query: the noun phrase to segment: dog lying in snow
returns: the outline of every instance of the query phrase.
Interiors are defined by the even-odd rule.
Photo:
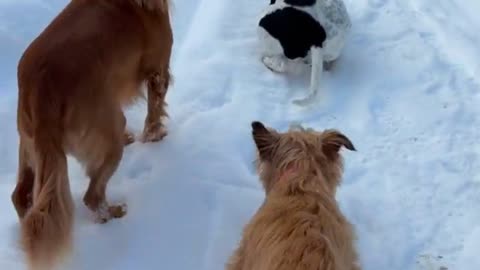
[[[66,154],[71,154],[85,166],[90,183],[83,200],[87,207],[95,213],[98,221],[103,222],[126,215],[125,205],[108,205],[106,198],[107,182],[116,170],[122,157],[124,145],[134,142],[133,135],[125,130],[126,120],[121,108],[142,97],[141,86],[145,81],[148,89],[148,108],[142,141],[151,142],[160,140],[167,134],[161,118],[166,117],[165,98],[170,81],[169,64],[173,40],[167,0],[71,0],[66,7],[28,47],[20,59],[18,67],[18,81],[19,93],[17,122],[20,139],[18,179],[16,187],[12,194],[12,200],[20,219],[22,244],[27,256],[30,269],[51,269],[69,250],[71,246],[74,207],[69,185]]]
[[[351,22],[345,6],[342,0],[270,0],[270,4],[259,21],[258,34],[262,52],[262,61],[270,70],[281,73],[287,72],[289,64],[296,64],[303,62],[311,65],[310,94],[306,97],[293,102],[302,106],[316,96],[318,89],[318,83],[321,78],[325,64],[325,69],[329,70],[340,55],[343,49],[347,35],[351,27]]]
[[[357,254],[354,248],[354,232],[351,225],[342,214],[335,200],[336,189],[342,178],[343,162],[339,152],[342,146],[355,151],[353,144],[346,136],[335,130],[317,132],[313,130],[293,129],[283,134],[266,127],[260,122],[252,122],[253,138],[257,148],[257,169],[266,194],[265,201],[245,228],[239,246],[230,258],[226,266],[226,270],[290,270],[294,269],[311,270],[360,270],[357,260]]]

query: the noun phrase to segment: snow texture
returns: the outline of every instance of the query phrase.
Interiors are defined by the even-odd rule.
[[[346,161],[344,181],[336,197],[341,207],[358,232],[358,248],[364,270],[475,270],[480,269],[480,93],[480,34],[480,1],[473,0],[345,0],[352,22],[352,28],[343,53],[334,69],[324,74],[321,86],[324,90],[313,105],[304,108],[290,104],[291,100],[304,95],[308,88],[308,72],[295,75],[274,74],[259,61],[256,39],[257,16],[268,4],[268,0],[173,0],[172,17],[175,34],[175,44],[172,66],[175,82],[167,97],[171,117],[168,122],[169,136],[161,143],[147,144],[135,143],[127,148],[120,166],[110,183],[108,193],[112,201],[127,202],[130,211],[125,218],[102,225],[92,223],[81,198],[88,182],[76,160],[69,159],[69,173],[76,206],[75,248],[70,263],[63,268],[70,270],[153,270],[157,269],[180,270],[198,269],[221,270],[239,240],[242,228],[262,202],[264,194],[253,168],[254,147],[250,131],[250,121],[258,120],[284,131],[293,120],[315,129],[338,128],[354,142],[359,152],[343,152]],[[0,0],[0,188],[0,269],[23,270],[23,257],[17,246],[19,224],[9,197],[16,179],[18,137],[16,131],[16,66],[21,53],[32,40],[65,5],[67,0]],[[145,104],[141,103],[129,109],[127,115],[130,127],[140,134],[145,113]]]

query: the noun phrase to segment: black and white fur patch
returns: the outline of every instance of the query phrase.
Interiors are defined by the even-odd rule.
[[[342,0],[270,0],[270,4],[266,9],[258,24],[259,41],[262,48],[262,62],[273,71],[281,73],[286,72],[299,63],[312,63],[310,90],[310,96],[301,100],[294,101],[294,103],[303,104],[316,95],[319,80],[323,71],[324,62],[330,66],[339,56],[344,46],[346,36],[351,26],[350,19]]]
[[[322,47],[323,43],[326,39],[326,33],[323,27],[311,15],[304,11],[290,6],[288,6],[280,9],[277,9],[266,15],[259,21],[259,26],[263,28],[274,38],[281,44],[285,56],[290,59],[303,58],[307,57],[311,47]]]

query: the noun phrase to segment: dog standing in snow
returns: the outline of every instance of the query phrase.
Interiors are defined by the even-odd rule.
[[[288,72],[290,64],[298,65],[301,61],[311,65],[310,94],[305,98],[293,101],[300,106],[306,103],[316,96],[318,89],[318,83],[321,78],[325,63],[325,69],[330,69],[341,54],[348,33],[351,28],[351,22],[345,6],[342,0],[270,0],[270,4],[265,11],[258,24],[258,33],[261,47],[262,61],[270,70],[280,73]]]
[[[266,194],[264,202],[244,229],[242,238],[236,251],[231,255],[225,269],[230,270],[360,270],[357,254],[354,246],[355,234],[351,225],[341,212],[335,198],[337,187],[341,182],[343,166],[342,158],[339,152],[343,146],[350,150],[355,150],[351,141],[343,134],[335,130],[327,130],[320,132],[311,129],[293,128],[287,132],[281,133],[258,122],[252,122],[252,134],[257,150],[257,169]]]
[[[83,200],[87,207],[95,214],[98,221],[103,223],[113,218],[119,218],[127,214],[124,205],[110,205],[106,198],[107,184],[121,161],[125,144],[133,143],[133,135],[125,129],[126,123],[123,107],[142,97],[141,86],[145,82],[148,87],[148,108],[142,140],[148,142],[159,141],[167,134],[161,118],[166,117],[165,98],[170,81],[169,65],[173,40],[167,0],[71,0],[63,10],[26,49],[19,62],[17,75],[19,91],[17,121],[20,140],[17,185],[12,194],[12,200],[20,220],[22,249],[26,252],[29,269],[52,269],[71,249],[74,209],[67,171],[67,154],[72,155],[85,166],[90,182]]]

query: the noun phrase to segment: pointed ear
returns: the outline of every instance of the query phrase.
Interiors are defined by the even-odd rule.
[[[332,157],[336,155],[339,151],[342,146],[343,146],[349,150],[353,151],[357,151],[356,150],[353,144],[348,137],[347,137],[341,133],[335,130],[329,130],[325,131],[322,137],[322,149],[324,153],[328,156]]]
[[[261,158],[264,159],[271,159],[273,155],[273,151],[276,140],[276,135],[267,129],[260,121],[255,121],[251,123],[252,129],[252,133],[253,139],[255,143]]]

